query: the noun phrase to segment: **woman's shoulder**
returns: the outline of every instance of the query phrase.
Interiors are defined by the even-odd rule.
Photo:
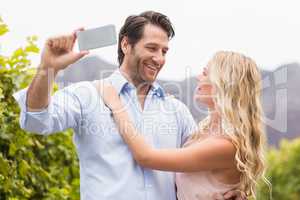
[[[211,149],[217,152],[221,152],[227,155],[235,156],[236,149],[230,137],[224,134],[210,134],[203,132],[205,133],[197,133],[199,134],[197,137],[191,138],[185,143],[183,147],[194,146],[198,146],[200,150],[204,147],[208,149]]]

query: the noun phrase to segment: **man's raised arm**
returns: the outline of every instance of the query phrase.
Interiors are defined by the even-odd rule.
[[[46,42],[43,50],[41,56],[41,61],[37,73],[34,78],[30,85],[27,94],[27,98],[26,105],[28,111],[38,111],[48,106],[50,94],[52,90],[53,84],[55,77],[59,70],[61,70],[65,68],[78,60],[88,53],[88,51],[74,52],[73,50],[74,44],[76,40],[76,30],[71,34],[57,37],[49,38]],[[77,30],[82,30],[81,28]]]
[[[88,51],[74,52],[73,49],[76,38],[76,30],[71,34],[48,39],[42,51],[40,64],[38,68],[37,73],[34,78],[29,87],[15,93],[14,96],[21,108],[20,119],[20,127],[28,131],[44,135],[62,131],[68,128],[73,128],[77,127],[82,113],[81,110],[81,99],[82,95],[78,94],[79,90],[75,89],[80,86],[82,88],[83,83],[74,84],[56,92],[53,96],[50,96],[52,90],[55,77],[58,72],[81,58],[88,53]],[[88,89],[88,85],[84,86]]]

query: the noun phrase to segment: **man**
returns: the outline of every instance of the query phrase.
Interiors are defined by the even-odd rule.
[[[56,92],[51,98],[50,95],[55,75],[61,70],[88,54],[87,50],[77,53],[72,51],[76,38],[76,31],[72,34],[48,39],[43,50],[38,71],[28,89],[23,90],[14,95],[21,107],[21,116],[20,123],[22,128],[27,130],[45,135],[71,128],[75,131],[74,140],[80,163],[80,186],[81,200],[126,200],[130,199],[143,200],[176,200],[176,192],[173,173],[153,170],[143,168],[136,164],[129,150],[118,133],[109,110],[99,97],[95,82],[79,82]],[[129,16],[119,33],[118,56],[120,67],[107,79],[117,90],[123,102],[127,104],[128,111],[134,120],[135,125],[145,134],[147,141],[157,148],[180,147],[196,126],[194,120],[186,106],[174,98],[168,98],[159,84],[155,82],[157,75],[164,65],[169,41],[175,34],[171,23],[165,15],[155,12],[149,11],[136,16]]]

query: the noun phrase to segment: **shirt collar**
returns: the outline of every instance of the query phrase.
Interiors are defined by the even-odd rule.
[[[125,88],[132,88],[133,86],[123,75],[120,71],[119,69],[118,69],[114,71],[107,79],[115,88],[118,94],[120,94],[123,90]]]
[[[161,87],[159,83],[155,81],[152,85],[151,90],[153,93],[159,97],[160,97],[164,98],[166,95],[165,90]]]
[[[108,78],[109,82],[114,86],[117,91],[118,94],[122,93],[124,90],[128,90],[136,88],[135,87],[135,86],[127,80],[121,72],[120,69],[116,69]],[[149,92],[159,97],[160,97],[164,98],[166,93],[165,93],[164,89],[160,86],[160,84],[155,81],[155,82],[152,83],[152,86]]]

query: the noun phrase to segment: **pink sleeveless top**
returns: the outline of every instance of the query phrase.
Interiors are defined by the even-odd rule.
[[[211,171],[198,171],[200,172],[180,173],[175,173],[175,177],[177,189],[177,194],[178,200],[209,200],[224,199],[223,194],[238,187],[240,183],[234,184],[228,184],[222,183],[216,179],[213,175]]]

